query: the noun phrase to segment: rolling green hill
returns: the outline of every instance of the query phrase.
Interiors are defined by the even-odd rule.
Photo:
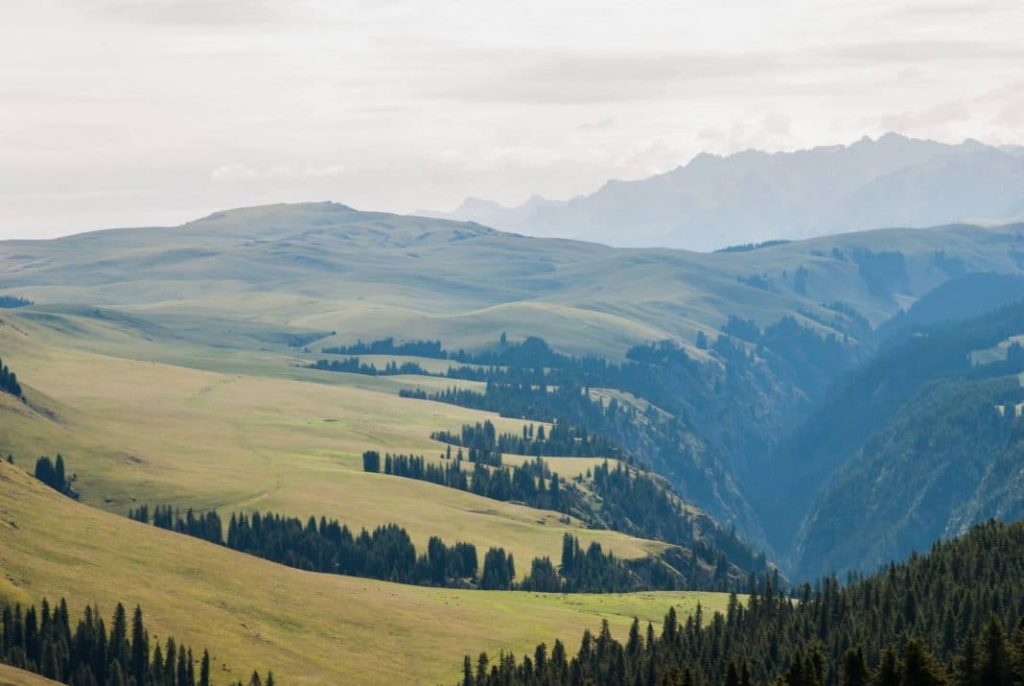
[[[690,501],[760,542],[764,535],[751,493],[758,489],[763,461],[781,435],[799,426],[829,379],[872,348],[869,329],[952,278],[973,271],[1020,272],[1024,261],[1023,227],[948,226],[930,229],[892,229],[712,254],[659,250],[625,250],[578,242],[527,238],[474,224],[364,212],[331,203],[271,206],[224,212],[178,227],[100,231],[52,241],[0,243],[0,263],[6,291],[37,302],[16,315],[67,335],[68,344],[95,352],[228,373],[259,371],[260,375],[342,383],[294,368],[276,352],[300,357],[303,345],[317,347],[390,336],[441,340],[450,348],[490,346],[504,330],[514,339],[540,335],[560,350],[623,359],[631,346],[658,340],[672,340],[691,358],[709,365],[700,382],[688,382],[662,410],[679,419],[688,438],[660,448],[653,462]],[[713,343],[728,327],[731,315],[766,330],[788,316],[805,330],[837,336],[847,348],[842,362],[785,360],[793,340],[768,336],[754,344],[726,335],[754,356],[739,383],[723,392],[715,368],[729,368],[725,353],[697,344],[701,335]],[[380,388],[401,386],[397,379],[363,379],[343,382]],[[416,379],[417,384],[444,384],[435,379]],[[638,443],[633,451],[652,452]]]
[[[204,319],[245,322],[257,339],[288,328],[334,332],[341,342],[393,335],[441,338],[450,344],[483,345],[504,328],[514,336],[541,335],[563,350],[622,355],[629,344],[674,337],[691,348],[697,329],[717,330],[732,313],[765,325],[802,310],[830,320],[833,314],[821,304],[843,300],[876,325],[953,275],[976,271],[1020,271],[1022,257],[1021,228],[946,227],[933,229],[876,231],[776,245],[756,250],[707,254],[668,250],[620,249],[574,241],[529,238],[470,224],[356,211],[334,203],[271,206],[222,212],[180,227],[103,231],[47,241],[8,241],[0,244],[4,286],[11,294],[30,296],[39,305],[72,304],[123,309],[143,321],[178,326],[173,314],[195,323]],[[902,254],[888,264],[876,256]]]
[[[468,636],[494,650],[526,650],[542,637],[569,639],[585,627],[596,629],[604,618],[623,631],[635,616],[655,620],[669,605],[688,615],[699,602],[707,609],[724,609],[728,595],[683,592],[595,595],[456,590],[402,585],[367,579],[303,572],[149,526],[62,497],[9,464],[0,465],[0,601],[37,603],[43,598],[67,597],[74,615],[88,604],[99,604],[102,613],[112,613],[117,602],[144,607],[148,624],[161,637],[170,634],[192,644],[209,646],[215,667],[215,684],[249,676],[245,669],[273,670],[283,684],[317,684],[436,683],[455,679],[462,653],[471,647]],[[31,677],[17,683],[44,683]]]
[[[593,539],[625,559],[662,551],[665,545],[608,531],[588,531],[580,522],[557,513],[492,500],[422,482],[363,473],[360,454],[368,448],[438,455],[443,447],[429,437],[438,428],[456,430],[463,424],[492,418],[502,430],[516,431],[522,424],[481,413],[440,404],[400,399],[391,387],[364,388],[341,381],[331,384],[260,376],[260,356],[245,374],[239,369],[248,359],[239,352],[231,355],[236,372],[224,374],[64,348],[67,338],[34,321],[21,322],[6,315],[0,318],[0,345],[16,370],[26,379],[27,404],[0,393],[0,451],[28,464],[40,454],[63,453],[78,474],[77,486],[85,502],[121,513],[141,503],[233,511],[252,508],[280,512],[303,518],[323,515],[368,529],[393,521],[406,528],[417,545],[425,546],[430,536],[474,542],[481,549],[500,545],[516,555],[525,574],[527,561],[542,555],[558,557],[564,532],[578,533],[585,545]],[[82,328],[74,336],[96,341],[114,333],[95,321],[66,318],[70,326]],[[277,364],[288,370],[288,358],[278,355]]]
[[[573,241],[523,237],[469,223],[361,212],[335,203],[268,206],[221,212],[180,227],[102,231],[48,241],[0,242],[4,291],[36,303],[5,314],[8,323],[74,354],[47,353],[68,360],[50,367],[34,353],[5,352],[24,378],[37,377],[38,391],[59,403],[64,382],[94,368],[106,382],[80,384],[74,411],[86,404],[97,418],[83,434],[117,435],[122,465],[97,445],[83,445],[89,468],[81,478],[95,480],[108,508],[128,508],[130,497],[153,499],[163,484],[187,486],[208,468],[219,475],[196,493],[183,488],[184,505],[260,504],[287,511],[350,502],[353,519],[377,517],[388,510],[366,501],[369,488],[339,491],[318,481],[313,489],[279,465],[270,478],[213,455],[246,453],[276,465],[306,464],[313,453],[324,471],[352,469],[358,446],[429,452],[429,433],[481,415],[427,403],[428,418],[388,397],[404,388],[441,389],[477,383],[430,377],[373,377],[306,370],[321,347],[377,338],[440,339],[448,349],[484,349],[504,330],[512,341],[540,335],[558,351],[624,362],[635,346],[668,340],[677,352],[645,354],[656,383],[628,388],[590,384],[592,397],[625,398],[645,416],[645,429],[620,437],[628,453],[666,475],[685,498],[753,541],[784,547],[765,527],[764,475],[779,444],[814,412],[839,374],[870,358],[878,341],[871,330],[951,280],[977,271],[1019,276],[1024,268],[1024,227],[951,226],[928,229],[890,229],[704,254],[669,250],[621,249]],[[165,373],[186,380],[174,392],[190,398],[184,407],[151,409],[136,395],[141,377],[162,385]],[[159,445],[135,445],[129,427],[177,421],[178,431],[161,430]],[[352,441],[353,429],[381,413],[395,420],[371,441]],[[187,431],[206,422],[209,445],[200,458],[175,461],[167,455],[195,453]],[[272,419],[279,405],[301,407],[300,419],[291,424]],[[442,528],[454,520],[439,512],[422,520]],[[793,508],[777,521],[797,525],[803,513]],[[272,421],[275,436],[259,435]],[[342,444],[341,458],[327,456]],[[235,446],[226,449],[230,426]]]

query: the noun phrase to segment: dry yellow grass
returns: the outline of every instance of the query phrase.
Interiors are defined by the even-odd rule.
[[[52,686],[59,683],[36,674],[16,669],[6,665],[0,664],[0,686]]]
[[[62,452],[78,475],[85,502],[122,513],[140,503],[163,503],[228,512],[240,509],[273,510],[300,517],[327,515],[359,528],[395,522],[406,528],[420,547],[434,534],[447,541],[468,540],[482,549],[500,545],[513,553],[523,574],[534,556],[558,557],[564,532],[573,531],[585,542],[597,540],[623,558],[638,557],[663,548],[661,544],[607,531],[591,531],[559,514],[496,501],[423,482],[362,472],[361,455],[366,448],[437,455],[444,447],[428,438],[435,429],[457,429],[464,423],[492,419],[501,430],[520,431],[522,423],[449,405],[399,398],[393,387],[383,390],[345,385],[337,377],[355,377],[358,382],[382,380],[320,371],[332,383],[310,383],[303,380],[201,370],[74,349],[66,338],[34,323],[5,316],[0,331],[0,350],[25,383],[32,407],[0,399],[0,449],[9,450],[27,464],[40,454]],[[103,328],[87,334],[93,344],[116,335]],[[269,357],[265,353],[253,365],[259,373]],[[276,356],[281,369],[289,370],[286,356]]]
[[[670,605],[685,616],[700,602],[710,611],[725,608],[727,595],[683,592],[598,595],[567,595],[438,589],[400,585],[372,580],[302,572],[139,523],[62,497],[5,463],[0,466],[0,578],[7,578],[6,599],[37,602],[43,597],[67,597],[75,614],[87,603],[98,603],[104,613],[112,612],[116,601],[141,605],[156,636],[171,635],[196,647],[206,646],[227,670],[218,672],[219,684],[244,675],[251,669],[272,669],[283,684],[453,683],[465,652],[529,651],[538,642],[562,638],[572,650],[584,627],[598,629],[601,619],[608,619],[615,634],[622,637],[633,617],[659,622]]]

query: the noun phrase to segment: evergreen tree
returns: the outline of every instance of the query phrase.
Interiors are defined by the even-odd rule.
[[[199,686],[211,686],[210,681],[210,658],[208,650],[204,650],[200,670]]]
[[[1011,686],[1011,658],[1006,633],[1002,622],[998,616],[993,615],[988,620],[980,637],[979,648],[980,648],[979,679],[984,686]]]

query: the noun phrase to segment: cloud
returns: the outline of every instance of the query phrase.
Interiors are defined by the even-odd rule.
[[[338,176],[346,173],[350,170],[344,165],[340,164],[314,165],[301,165],[290,163],[276,164],[260,168],[256,168],[242,163],[230,163],[216,167],[211,171],[210,178],[214,181],[249,181],[283,179],[293,180],[300,179],[311,179]]]
[[[166,211],[182,212],[316,195],[380,210],[440,206],[470,194],[507,201],[532,196],[565,197],[592,190],[609,178],[633,178],[672,168],[704,150],[723,154],[750,147],[790,149],[848,141],[894,128],[946,140],[970,137],[1007,143],[1024,141],[1024,50],[1018,36],[1024,13],[1021,0],[889,0],[756,3],[751,0],[653,0],[641,4],[610,0],[523,1],[301,0],[44,0],[11,4],[0,27],[0,63],[4,64],[0,108],[1,227],[75,227],[77,210],[90,211],[90,225],[99,225],[107,202],[112,223],[125,223],[125,212],[139,212],[137,224]],[[84,191],[133,188],[144,195],[84,203]]]
[[[577,130],[581,132],[606,130],[612,128],[615,124],[615,119],[609,116],[595,121],[584,123],[577,127]]]
[[[226,26],[273,22],[296,17],[297,13],[288,10],[288,4],[266,0],[147,0],[100,0],[92,3],[93,9],[113,18],[127,21],[151,23],[164,26],[168,24],[199,26]]]
[[[966,40],[883,40],[851,43],[840,42],[786,50],[756,50],[735,52],[682,50],[632,51],[548,49],[524,50],[450,47],[442,56],[432,51],[413,59],[420,65],[430,65],[434,73],[423,83],[423,96],[472,102],[540,104],[554,105],[689,98],[730,89],[734,94],[754,92],[765,94],[805,91],[823,93],[831,80],[850,91],[859,86],[844,79],[849,71],[864,72],[873,69],[906,71],[923,65],[955,64],[958,68],[995,62],[1024,61],[1024,45]],[[471,71],[459,71],[457,64],[480,65]],[[878,76],[865,76],[870,84]]]

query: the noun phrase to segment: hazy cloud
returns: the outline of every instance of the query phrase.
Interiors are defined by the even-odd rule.
[[[67,232],[100,226],[182,221],[226,206],[327,198],[364,208],[404,211],[425,207],[453,207],[469,194],[513,204],[537,193],[556,198],[591,191],[609,178],[636,178],[672,168],[704,150],[721,154],[752,147],[787,149],[848,141],[894,129],[914,136],[1013,143],[1024,141],[1024,53],[1018,33],[1024,22],[1024,2],[1006,1],[839,0],[759,2],[753,0],[549,1],[275,0],[35,0],[6,6],[0,36],[0,237]]]

